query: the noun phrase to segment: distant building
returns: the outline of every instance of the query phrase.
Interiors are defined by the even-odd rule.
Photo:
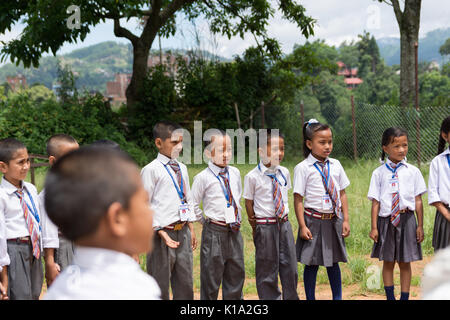
[[[17,91],[20,88],[28,88],[25,76],[21,74],[17,74],[15,77],[11,76],[7,76],[6,80],[10,87],[13,92]]]
[[[111,105],[117,106],[121,104],[126,103],[126,90],[130,82],[131,78],[131,73],[116,73],[114,81],[107,82],[106,87],[106,97],[111,101]]]
[[[344,82],[345,82],[348,89],[352,89],[363,83],[363,80],[357,77],[358,72],[358,68],[347,68],[347,67],[342,61],[338,61],[337,63],[338,67],[338,75],[344,76]]]
[[[161,55],[150,55],[148,59],[147,66],[149,67],[153,67],[157,65],[160,65],[161,63],[167,67],[169,73],[175,76],[176,76],[178,71],[177,56],[170,53],[164,53],[160,56]],[[187,56],[182,56],[182,58],[186,63],[189,60]]]

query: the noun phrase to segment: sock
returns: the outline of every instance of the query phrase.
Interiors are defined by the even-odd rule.
[[[409,300],[409,292],[401,292],[401,295],[400,300]]]
[[[305,265],[303,276],[304,280],[304,285],[306,297],[307,300],[315,300],[315,293],[316,279],[319,265],[313,265],[311,266]]]
[[[342,292],[341,273],[340,268],[338,263],[334,263],[332,267],[327,267],[327,272],[332,292],[333,298],[333,300],[342,300]]]
[[[395,298],[394,291],[394,287],[393,285],[391,286],[384,286],[384,287],[386,294],[387,300],[396,300]]]

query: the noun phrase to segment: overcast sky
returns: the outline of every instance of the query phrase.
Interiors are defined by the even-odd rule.
[[[378,39],[384,37],[399,37],[399,29],[391,6],[374,0],[298,0],[306,9],[307,14],[316,19],[317,23],[314,29],[315,36],[309,40],[324,39],[328,44],[337,46],[345,40],[350,41],[366,30],[372,34]],[[230,40],[223,36],[212,37],[209,33],[207,24],[203,22],[198,22],[196,27],[180,18],[176,20],[180,31],[173,37],[169,39],[162,39],[162,47],[188,49],[198,46],[195,41],[194,33],[200,34],[200,47],[230,59],[234,55],[243,53],[246,48],[254,44],[252,36],[248,35],[243,39],[236,37]],[[423,0],[421,14],[420,37],[424,36],[427,32],[439,28],[449,28],[450,6],[450,0]],[[294,45],[304,43],[306,39],[301,34],[295,25],[287,22],[277,13],[270,21],[269,34],[279,40],[285,53],[291,52]],[[129,40],[114,37],[112,21],[95,26],[83,42],[64,45],[57,53],[61,54],[96,43],[111,40],[125,43]],[[0,35],[0,41],[8,41],[20,35],[24,25],[17,25],[10,32]],[[140,34],[140,30],[136,29],[137,24],[135,20],[122,24],[136,34]],[[158,40],[153,43],[153,49],[158,48]],[[84,15],[81,11],[81,20]]]

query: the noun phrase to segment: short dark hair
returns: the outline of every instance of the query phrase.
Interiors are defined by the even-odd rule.
[[[62,143],[67,143],[74,144],[78,143],[75,138],[67,134],[55,134],[48,139],[46,147],[47,154],[48,156],[52,156],[59,157],[59,152],[58,148],[61,142]]]
[[[205,141],[205,148],[211,148],[211,144],[213,141],[213,137],[218,136],[226,136],[228,135],[225,130],[221,129],[213,128],[209,128],[205,133],[205,137],[204,135]]]
[[[258,147],[269,146],[272,138],[277,136],[282,139],[285,140],[285,136],[283,135],[279,129],[266,129],[266,138],[264,142],[264,135],[258,134]]]
[[[112,203],[118,202],[127,210],[130,200],[137,190],[136,182],[131,179],[131,170],[135,169],[138,175],[138,168],[134,160],[123,151],[106,148],[93,148],[89,146],[85,146],[61,157],[49,171],[45,181],[45,208],[50,218],[67,238],[73,241],[96,231],[101,220]]]
[[[308,140],[312,140],[313,137],[315,133],[319,131],[331,129],[327,124],[324,124],[319,122],[315,122],[309,123],[311,122],[305,122],[303,125],[303,153],[305,158],[307,158],[311,152],[311,151],[307,146],[306,141]]]
[[[20,141],[14,138],[7,138],[0,140],[0,161],[9,164],[9,161],[12,160],[15,153],[18,150],[26,148],[26,146]]]
[[[397,137],[406,136],[408,139],[408,135],[406,130],[400,127],[390,127],[383,132],[382,137],[381,146],[386,146],[393,142],[393,140]],[[381,160],[384,161],[385,157],[385,153],[382,149]]]
[[[118,150],[120,150],[120,145],[116,142],[111,140],[105,139],[101,139],[95,141],[90,144],[91,147],[95,147],[110,148]]]
[[[438,150],[438,154],[442,153],[443,152],[445,148],[446,142],[442,137],[442,133],[449,134],[450,132],[450,116],[447,116],[442,122],[439,134]]]
[[[155,140],[158,138],[165,140],[168,138],[170,138],[172,134],[175,130],[183,128],[178,124],[170,121],[159,121],[154,125],[153,130],[153,139]]]

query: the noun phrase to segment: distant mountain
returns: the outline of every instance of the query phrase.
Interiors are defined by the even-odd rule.
[[[447,38],[450,38],[450,28],[443,28],[431,31],[426,34],[425,37],[419,38],[419,48],[418,55],[419,62],[424,61],[435,61],[441,64],[443,59],[439,53],[439,47],[445,42]],[[387,65],[400,64],[400,38],[388,37],[390,38],[381,38],[376,40],[379,47],[381,56],[383,57]]]
[[[40,64],[38,68],[33,68],[25,69],[22,64],[18,66],[10,63],[0,67],[0,84],[6,81],[6,77],[15,75],[20,72],[26,77],[28,85],[35,83],[40,83],[51,89],[53,84],[57,78],[57,60],[59,59],[63,65],[69,64],[77,77],[77,87],[92,90],[97,90],[104,93],[106,89],[106,81],[114,81],[114,75],[119,72],[128,73],[132,73],[132,48],[131,44],[125,44],[112,41],[108,41],[72,51],[72,52],[59,56],[47,56],[40,59]],[[205,51],[198,52],[207,59],[217,59],[220,61],[227,61],[227,59],[212,54],[212,53]],[[174,54],[187,54],[187,50],[175,49],[177,50],[163,50],[170,51]],[[159,52],[152,50],[151,55],[158,55]]]

